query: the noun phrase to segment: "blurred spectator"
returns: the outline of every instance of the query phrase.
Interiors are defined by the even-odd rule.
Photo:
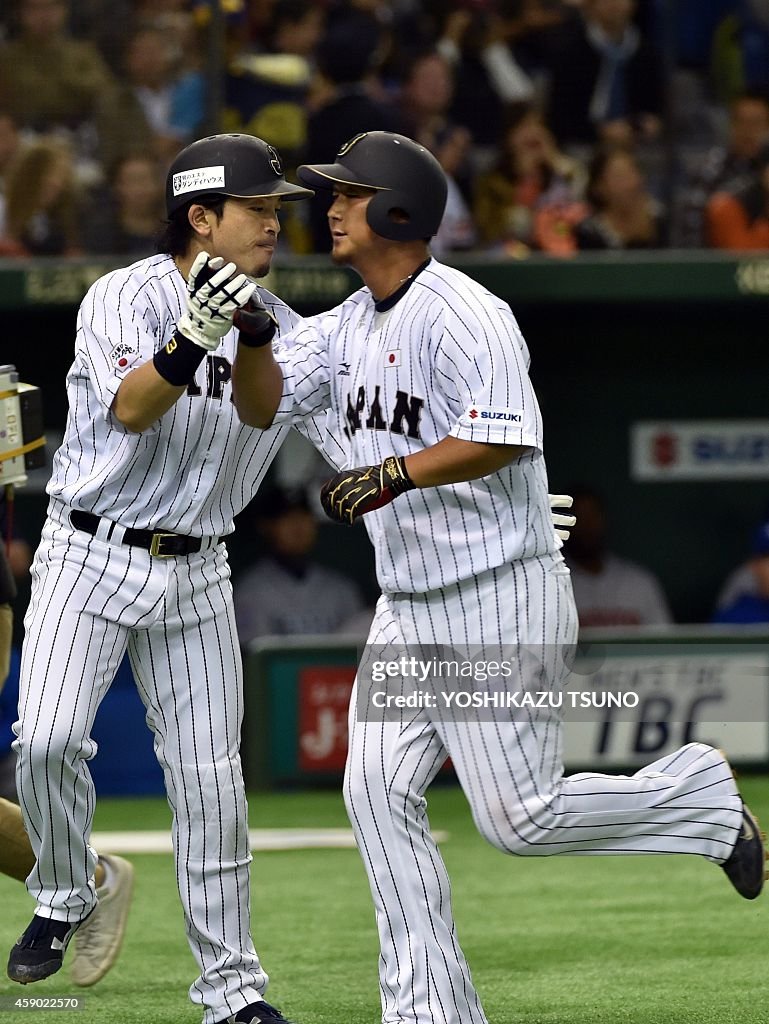
[[[381,92],[378,73],[382,33],[376,20],[368,14],[352,11],[329,27],[318,49],[317,58],[319,77],[317,106],[309,115],[305,163],[331,162],[343,144],[360,132],[379,130],[402,132],[402,118],[393,105],[371,97]],[[313,250],[326,253],[330,247],[327,213],[331,202],[331,193],[323,197],[316,197],[310,205],[310,226]]]
[[[41,132],[64,128],[77,133],[78,156],[93,157],[96,148],[95,125],[97,118],[114,94],[116,82],[94,44],[88,41],[74,39],[67,32],[68,3],[64,0],[19,0],[19,35],[0,48],[0,107],[9,111],[21,128]]]
[[[765,145],[756,159],[753,181],[733,189],[715,192],[707,202],[705,212],[707,240],[713,248],[738,251],[769,249],[769,145]]]
[[[108,193],[95,201],[90,207],[88,216],[83,225],[83,247],[87,253],[132,255],[138,258],[156,253],[156,243],[164,221],[164,172],[151,154],[137,154],[123,158],[116,166],[110,180]]]
[[[163,31],[171,38],[176,40],[179,47],[183,48],[190,44],[194,30],[195,19],[205,5],[198,0],[132,0],[134,11],[134,21],[136,25],[152,25]],[[233,0],[226,0],[222,5],[225,11],[234,6]]]
[[[467,129],[453,123],[448,115],[454,91],[453,71],[446,59],[435,49],[416,56],[406,71],[400,94],[400,101],[405,133],[419,142],[437,157],[448,179],[449,191],[445,215],[431,247],[435,256],[448,251],[465,250],[474,247],[476,235],[472,216],[464,196],[465,191],[469,189],[470,165],[468,157],[473,139]]]
[[[233,55],[229,63],[226,84],[226,106],[224,126],[226,131],[244,131],[262,138],[277,148],[289,168],[304,148],[307,134],[307,99],[315,63],[315,50],[321,38],[325,22],[325,10],[310,0],[277,0],[272,6],[261,31],[262,46],[256,51],[247,49]]]
[[[664,98],[661,58],[650,41],[643,38],[633,19],[636,6],[635,0],[582,0],[583,19],[574,23],[573,31],[565,32],[554,56],[550,82],[548,123],[563,146],[590,146],[599,141],[629,144],[637,141],[657,139],[660,135]]]
[[[512,255],[525,254],[530,248],[557,255],[568,255],[576,250],[572,228],[588,213],[582,199],[586,175],[580,163],[559,151],[552,135],[538,112],[530,107],[520,107],[512,111],[502,137],[496,166],[489,172],[479,175],[475,187],[473,212],[481,244]]]
[[[712,151],[709,155],[703,173],[704,182],[709,192],[724,188],[734,188],[748,183],[747,179],[752,178],[761,152],[769,142],[769,92],[746,92],[735,98],[730,105],[729,136],[727,144]]]
[[[506,16],[508,45],[512,46],[515,54],[524,69],[537,81],[551,67],[554,42],[576,17],[576,9],[582,1],[564,0],[504,0],[500,7]]]
[[[705,3],[701,0],[677,0],[671,12],[674,36],[676,64],[703,73],[709,72],[712,60],[714,33],[724,18],[734,10],[737,0],[709,0]]]
[[[668,246],[668,225],[663,207],[647,189],[643,173],[634,154],[628,149],[617,147],[602,147],[595,153],[589,169],[587,196],[593,212],[577,225],[574,233],[579,250],[657,248]]]
[[[5,247],[14,247],[17,255],[47,255],[71,256],[80,254],[78,219],[78,192],[74,178],[74,167],[70,147],[60,140],[42,138],[21,149],[9,169],[6,181],[6,233],[4,239]]]
[[[564,548],[564,555],[571,571],[575,598],[581,627],[625,626],[667,624],[671,622],[671,615],[660,583],[650,571],[609,551],[607,547],[607,520],[603,500],[596,492],[581,486],[568,490],[574,497],[572,512],[576,517],[576,523]]]
[[[699,159],[683,189],[679,243],[684,246],[702,246],[706,244],[704,221],[704,211],[708,198],[716,191],[736,192],[754,181],[759,157],[763,148],[769,143],[769,92],[746,92],[735,98],[730,105],[727,144],[712,148],[704,158]]]
[[[452,112],[455,119],[469,130],[480,147],[492,148],[498,135],[498,125],[507,105],[531,101],[536,93],[534,83],[517,61],[509,43],[516,24],[515,12],[508,10],[510,4],[470,3],[445,6],[443,21],[439,28],[438,49],[455,69],[456,89]]]
[[[20,144],[20,135],[14,118],[6,112],[0,111],[0,239],[4,236],[7,228],[5,215],[6,203],[5,199],[6,181],[9,168],[19,152]]]
[[[136,28],[136,0],[76,0],[70,7],[69,25],[75,37],[89,40],[96,45],[109,67],[114,68],[120,65],[126,37],[131,35]]]
[[[721,609],[730,605],[743,594],[758,592],[758,585],[751,566],[751,557],[735,567],[726,577],[718,594],[716,602],[716,609]],[[763,510],[763,522],[769,521],[769,503]],[[758,539],[760,528],[756,528],[752,540]]]
[[[718,607],[712,619],[714,623],[748,624],[753,623],[769,623],[769,521],[761,525],[754,533],[751,545],[751,556],[748,563],[749,579],[745,581],[745,588],[736,590],[728,602]]]
[[[765,0],[733,0],[732,8],[716,29],[712,44],[711,67],[716,97],[722,102],[728,102],[744,91],[750,89],[766,89],[769,85],[769,3]]]
[[[203,120],[205,111],[205,87],[203,77],[199,71],[190,68],[177,73],[173,41],[159,28],[151,25],[137,30],[127,43],[124,59],[125,83],[116,102],[119,106],[119,118],[129,130],[121,146],[134,150],[149,134],[149,143],[158,159],[169,161],[195,135]],[[112,156],[117,159],[126,154],[124,149]]]
[[[362,610],[364,603],[354,583],[344,576],[313,561],[312,552],[316,544],[318,531],[317,522],[309,506],[305,492],[275,488],[260,492],[252,507],[257,526],[267,546],[268,553],[249,570],[236,578],[234,586],[235,611],[238,632],[242,645],[263,635],[290,635],[337,632]]]

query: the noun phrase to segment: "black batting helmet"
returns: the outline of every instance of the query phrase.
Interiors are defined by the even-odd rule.
[[[208,137],[191,143],[176,156],[169,170],[166,182],[166,210],[169,217],[178,209],[198,196],[211,195],[249,198],[279,196],[285,200],[294,200],[312,196],[312,191],[290,183],[285,180],[279,155],[273,147],[260,139],[247,134],[221,134]]]
[[[378,190],[367,206],[367,222],[375,233],[390,240],[405,241],[430,238],[437,232],[444,213],[447,195],[446,177],[437,159],[424,147],[402,135],[384,131],[357,134],[341,148],[334,164],[302,165],[297,170],[301,181],[317,189],[333,189],[336,183],[359,185]],[[398,218],[405,214],[405,222]]]

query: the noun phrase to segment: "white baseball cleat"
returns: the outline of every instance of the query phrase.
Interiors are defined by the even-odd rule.
[[[105,870],[106,876],[104,883],[97,891],[98,901],[97,906],[77,931],[73,942],[74,956],[72,963],[71,976],[74,983],[84,987],[94,985],[108,972],[117,959],[122,943],[132,896],[134,871],[133,866],[120,856],[103,854],[99,859]]]

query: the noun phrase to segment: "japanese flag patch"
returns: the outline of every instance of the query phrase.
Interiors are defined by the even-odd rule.
[[[384,353],[384,363],[385,367],[399,367],[401,364],[401,351],[398,349],[394,350],[389,350]]]
[[[127,372],[139,357],[138,351],[129,343],[124,342],[116,345],[110,353],[110,357],[117,373]]]

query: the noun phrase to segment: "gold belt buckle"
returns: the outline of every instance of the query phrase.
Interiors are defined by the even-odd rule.
[[[174,557],[174,553],[165,553],[160,550],[161,544],[165,538],[174,538],[176,535],[172,533],[154,533],[150,545],[150,554],[155,557],[166,558]]]

